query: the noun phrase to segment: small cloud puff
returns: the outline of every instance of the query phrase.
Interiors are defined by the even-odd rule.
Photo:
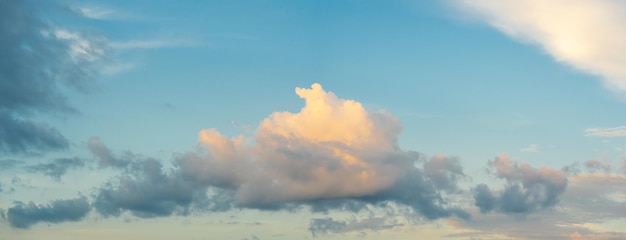
[[[532,153],[534,153],[539,152],[540,148],[541,147],[537,144],[530,144],[529,146],[524,148],[520,149],[521,152]]]
[[[504,154],[489,162],[490,166],[496,170],[495,176],[506,181],[504,189],[500,190],[498,195],[490,189],[487,185],[483,184],[478,185],[474,190],[475,205],[479,208],[482,213],[486,213],[492,210],[496,210],[504,213],[517,214],[527,214],[539,209],[551,207],[558,203],[559,197],[565,190],[568,183],[568,179],[565,172],[545,167],[535,168],[524,162],[512,160],[508,155]]]

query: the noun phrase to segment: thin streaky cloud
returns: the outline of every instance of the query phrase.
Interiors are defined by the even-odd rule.
[[[116,11],[112,9],[109,9],[101,7],[70,7],[71,10],[76,13],[84,17],[92,19],[103,20],[109,20],[115,17]]]
[[[585,132],[585,136],[590,136],[611,137],[622,137],[626,136],[626,126],[618,126],[620,127],[608,128],[589,128],[584,131]]]
[[[68,6],[69,11],[73,12],[73,13],[85,18],[90,19],[102,21],[144,21],[148,19],[140,14],[133,13],[110,7],[106,6],[91,6]]]

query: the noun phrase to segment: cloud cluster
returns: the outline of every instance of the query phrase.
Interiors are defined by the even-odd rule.
[[[56,30],[50,25],[39,18],[39,13],[51,8],[48,3],[34,4],[24,0],[18,1],[0,1],[0,50],[3,54],[0,65],[0,152],[7,153],[26,153],[65,149],[69,147],[68,141],[59,131],[52,127],[34,120],[38,114],[64,114],[75,111],[68,103],[62,91],[61,86],[84,90],[89,86],[93,70],[90,64],[95,61],[92,57],[100,57],[105,54],[105,47],[85,36],[65,30]]]
[[[307,205],[314,211],[327,211],[331,209],[358,210],[369,204],[382,204],[393,202],[409,206],[424,217],[431,219],[453,216],[468,217],[467,213],[453,206],[442,197],[441,191],[454,192],[457,180],[464,175],[458,159],[436,156],[424,162],[417,153],[402,151],[397,145],[397,136],[401,129],[400,122],[392,115],[383,111],[374,112],[366,109],[356,101],[340,99],[331,92],[325,92],[319,84],[314,84],[309,89],[297,88],[296,93],[305,100],[305,105],[299,113],[276,112],[261,122],[252,140],[243,136],[228,138],[213,129],[204,130],[199,133],[199,150],[176,155],[173,169],[166,170],[156,161],[132,161],[126,168],[135,173],[106,186],[99,192],[95,205],[101,213],[116,215],[122,210],[129,210],[140,215],[167,215],[182,209],[187,209],[209,189],[221,194],[212,195],[213,208],[227,208],[231,206],[244,208],[273,209],[292,208]],[[90,148],[103,165],[122,161],[112,155],[108,149],[94,138],[90,142]]]
[[[195,192],[204,188],[197,188],[189,182],[185,181],[173,172],[168,173],[164,172],[161,163],[153,159],[142,159],[134,162],[127,173],[99,189],[95,197],[94,206],[98,212],[105,216],[119,216],[123,210],[127,210],[139,217],[148,217],[167,216],[176,212],[185,214],[194,199]]]
[[[499,191],[499,195],[491,191],[487,185],[483,184],[478,185],[474,190],[475,204],[483,214],[493,210],[505,213],[518,214],[528,214],[538,209],[550,207],[554,206],[558,201],[560,196],[566,189],[568,182],[567,176],[564,172],[544,167],[538,168],[534,168],[523,162],[510,159],[508,155],[504,154],[489,162],[491,167],[495,168],[497,177],[506,180],[505,188]]]
[[[617,222],[622,220],[625,205],[626,176],[619,174],[593,173],[581,173],[568,177],[568,185],[566,191],[559,196],[559,206],[546,211],[537,211],[530,215],[523,215],[523,218],[506,216],[506,214],[486,214],[478,216],[469,221],[460,221],[453,219],[447,220],[454,227],[465,230],[463,234],[457,237],[484,239],[597,239],[626,239],[626,234]]]
[[[12,227],[25,229],[37,223],[41,222],[58,223],[68,221],[78,221],[84,218],[91,209],[86,197],[80,197],[80,198],[65,200],[56,200],[46,205],[38,205],[32,202],[26,203],[17,201],[14,206],[8,209],[6,215],[9,222]]]
[[[589,73],[603,77],[607,86],[613,89],[626,90],[626,28],[622,27],[626,19],[626,5],[623,1],[607,0],[599,1],[577,0],[524,0],[510,1],[488,0],[450,0],[460,11],[476,16],[498,30],[517,40],[538,45],[557,60]]]
[[[332,218],[312,218],[308,229],[311,233],[313,237],[322,237],[330,234],[334,234],[358,231],[364,236],[366,230],[377,231],[402,226],[403,224],[398,223],[385,217],[374,217],[360,220],[354,218],[346,220],[335,220]]]

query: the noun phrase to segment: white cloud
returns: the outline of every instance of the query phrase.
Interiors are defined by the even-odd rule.
[[[92,62],[102,59],[105,55],[107,50],[106,47],[106,42],[104,39],[98,38],[94,36],[86,36],[79,33],[63,29],[58,29],[54,31],[53,30],[52,35],[56,38],[67,42],[69,47],[68,53],[73,60],[78,61],[82,60]],[[44,33],[44,36],[49,35],[49,33]]]
[[[75,6],[68,6],[69,10],[85,18],[97,20],[108,21],[144,21],[149,19],[140,14],[127,12],[123,10],[100,5],[79,5]]]
[[[621,137],[626,136],[626,126],[618,126],[620,127],[608,128],[589,128],[585,130],[585,136],[591,136],[612,137]]]
[[[448,0],[461,11],[476,17],[502,32],[515,39],[537,45],[559,61],[589,73],[603,77],[607,86],[611,89],[626,90],[626,26],[626,2],[619,0],[519,0],[513,1],[491,0]]]
[[[530,144],[529,146],[521,149],[519,150],[522,152],[535,153],[539,151],[540,147],[538,144]]]

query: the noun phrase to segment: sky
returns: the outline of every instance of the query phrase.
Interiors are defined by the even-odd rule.
[[[626,239],[626,90],[626,2],[619,0],[318,0],[150,1],[0,0],[0,151],[0,239],[502,239]]]

